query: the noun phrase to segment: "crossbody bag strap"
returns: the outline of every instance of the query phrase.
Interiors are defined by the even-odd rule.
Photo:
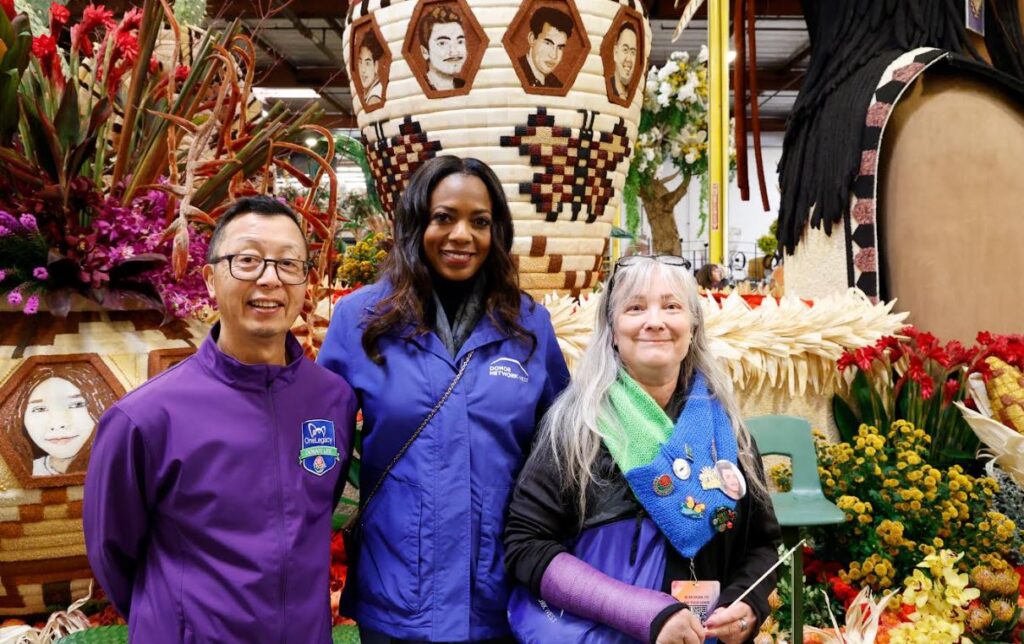
[[[380,476],[360,509],[360,512],[366,508],[394,466],[406,452],[410,446],[436,414],[447,400],[462,377],[475,351],[475,348],[465,356],[460,365],[458,371],[442,396],[402,447],[396,454]]]

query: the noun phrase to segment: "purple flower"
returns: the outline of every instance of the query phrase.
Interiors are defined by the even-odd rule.
[[[10,234],[10,229],[5,226],[0,225],[0,237],[2,237],[6,236]]]
[[[0,283],[1,283],[5,280],[7,275],[5,270],[0,269]]]
[[[39,300],[38,295],[31,295],[27,300],[24,307],[23,311],[25,314],[32,315],[38,312]]]
[[[10,292],[7,297],[8,302],[13,306],[19,305],[22,301],[22,295],[19,290],[15,289]]]
[[[19,220],[22,225],[23,226],[30,231],[37,231],[37,222],[35,217],[30,214],[26,213],[22,214]]]
[[[41,266],[33,269],[33,276],[36,280],[43,281],[47,280],[49,276],[47,269]]]

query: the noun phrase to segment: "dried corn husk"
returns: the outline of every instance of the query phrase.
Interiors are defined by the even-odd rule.
[[[1019,369],[994,356],[989,356],[985,361],[992,371],[992,375],[986,385],[987,395],[992,411],[992,416],[1008,427],[1019,432],[1024,432],[1024,376]]]
[[[836,362],[844,351],[872,344],[880,337],[897,333],[903,326],[907,313],[891,313],[895,301],[885,304],[874,304],[860,291],[852,289],[844,293],[822,298],[811,305],[795,297],[765,298],[760,307],[753,308],[737,293],[730,294],[719,306],[710,295],[702,300],[705,335],[713,354],[724,361],[735,386],[750,394],[765,388],[786,388],[792,396],[831,394],[838,382]],[[582,298],[579,306],[571,297],[551,294],[544,299],[544,304],[550,311],[558,340],[571,369],[590,342],[597,296]]]

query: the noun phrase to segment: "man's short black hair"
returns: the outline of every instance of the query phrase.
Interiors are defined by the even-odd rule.
[[[267,216],[284,216],[293,221],[302,233],[308,256],[308,244],[298,216],[288,205],[271,196],[263,195],[256,195],[239,198],[231,204],[228,208],[219,218],[211,236],[206,259],[209,264],[217,255],[217,249],[220,244],[224,229],[230,221],[240,216],[251,214],[255,214]]]
[[[572,35],[574,27],[573,19],[567,14],[553,7],[541,7],[534,12],[530,20],[530,25],[531,33],[536,37],[540,35],[543,29],[544,24],[548,24],[558,31],[565,33],[568,38]]]

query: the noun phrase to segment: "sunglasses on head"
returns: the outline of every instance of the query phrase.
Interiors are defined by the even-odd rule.
[[[661,254],[657,255],[631,255],[620,258],[614,265],[605,296],[606,312],[610,320],[611,314],[611,294],[614,287],[616,277],[620,269],[625,268],[639,264],[645,261],[655,261],[667,266],[680,267],[688,269],[691,267],[691,263],[682,257],[668,254]]]

